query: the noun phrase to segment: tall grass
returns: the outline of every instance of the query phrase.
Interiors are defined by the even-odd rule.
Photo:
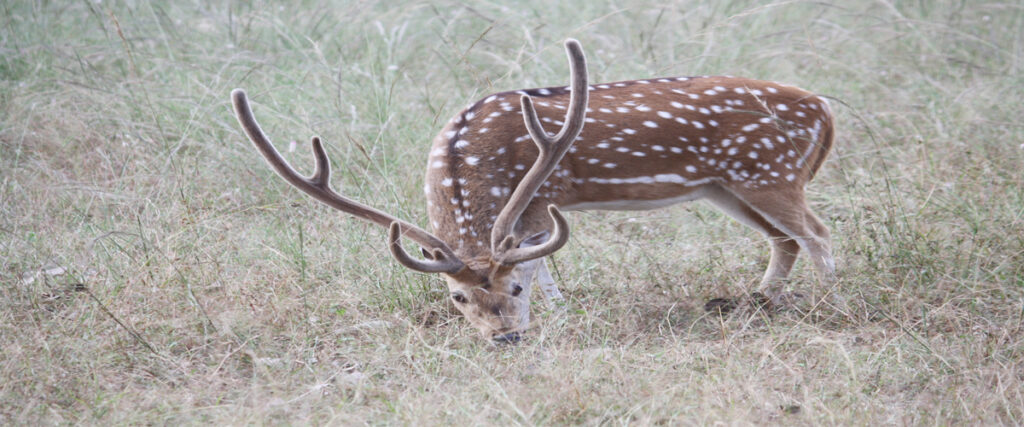
[[[533,424],[716,423],[1024,423],[1024,125],[1024,8],[1015,2],[778,1],[638,2],[302,2],[286,6],[265,3],[99,2],[6,2],[0,9],[0,367],[0,423],[426,423]],[[703,313],[706,298],[749,293],[767,262],[768,248],[759,236],[701,204],[649,212],[573,214],[571,243],[553,257],[554,273],[570,304],[564,315],[536,308],[537,326],[521,346],[498,349],[479,339],[447,304],[441,278],[406,271],[388,257],[383,231],[311,202],[273,176],[241,134],[227,103],[231,88],[246,87],[266,130],[293,163],[309,171],[308,136],[323,135],[337,170],[334,184],[348,195],[423,225],[422,177],[429,141],[451,115],[488,92],[564,83],[568,75],[560,44],[568,36],[582,40],[595,82],[673,75],[732,74],[789,82],[832,97],[840,134],[832,157],[808,190],[813,205],[833,231],[841,282],[823,290],[802,258],[790,286],[823,301],[808,313],[740,313],[723,318]]]

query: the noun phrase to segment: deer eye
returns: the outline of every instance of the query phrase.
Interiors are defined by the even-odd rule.
[[[512,296],[518,296],[523,290],[522,286],[518,285],[516,285],[513,287]]]
[[[460,292],[456,292],[451,294],[453,300],[457,303],[464,304],[467,302],[467,298],[461,293]]]

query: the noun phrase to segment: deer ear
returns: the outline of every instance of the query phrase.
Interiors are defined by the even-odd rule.
[[[519,245],[520,248],[536,246],[545,243],[550,237],[550,232],[546,230],[535,234],[523,240]]]

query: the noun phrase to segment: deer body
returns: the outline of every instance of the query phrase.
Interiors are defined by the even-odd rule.
[[[399,263],[418,271],[445,274],[454,304],[481,332],[499,341],[514,341],[529,324],[530,283],[538,271],[544,285],[552,283],[542,259],[568,242],[568,224],[558,209],[650,209],[704,197],[731,216],[765,235],[772,244],[772,256],[762,281],[770,296],[778,294],[777,285],[789,274],[800,248],[807,250],[822,278],[829,281],[834,273],[828,231],[806,205],[803,189],[824,161],[832,145],[833,121],[827,102],[811,93],[779,83],[729,77],[686,77],[628,81],[588,86],[584,54],[576,41],[566,42],[572,73],[571,85],[500,93],[485,97],[456,115],[435,138],[428,157],[425,190],[432,233],[335,193],[329,186],[329,162],[319,138],[312,139],[316,170],[310,178],[302,177],[286,163],[256,123],[244,92],[236,90],[232,95],[239,122],[271,167],[295,187],[335,208],[389,228],[389,248]],[[422,260],[409,255],[400,245],[401,236],[417,241],[423,250]]]
[[[651,209],[706,197],[734,217],[775,239],[788,236],[782,229],[808,239],[827,240],[827,232],[821,236],[803,226],[804,216],[819,225],[802,200],[803,190],[826,157],[832,144],[833,122],[827,102],[809,92],[779,83],[730,77],[681,77],[619,82],[591,86],[586,125],[572,147],[538,191],[521,220],[519,235],[529,236],[551,228],[550,220],[543,209],[551,203],[566,210],[606,209],[623,210]],[[434,232],[453,247],[461,259],[486,259],[490,250],[490,225],[538,154],[522,124],[522,113],[516,101],[523,94],[534,97],[540,119],[547,132],[558,131],[570,94],[565,86],[494,94],[484,98],[455,116],[434,140],[426,172],[428,211]],[[780,278],[781,270],[765,276],[765,283]],[[795,254],[797,249],[790,243],[783,248]]]

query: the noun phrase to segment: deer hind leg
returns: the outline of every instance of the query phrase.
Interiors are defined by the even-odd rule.
[[[796,240],[774,226],[759,213],[742,200],[730,192],[720,187],[716,187],[707,191],[707,199],[718,208],[739,222],[752,228],[764,235],[769,241],[772,247],[770,261],[762,279],[760,288],[771,297],[780,294],[785,282],[796,260],[800,247]]]
[[[823,248],[820,259],[823,266],[818,267],[818,260],[815,260],[815,264],[822,275],[822,281],[826,284],[831,284],[837,281],[835,260],[832,254],[832,245],[830,231],[813,212],[804,204],[805,214],[805,218],[816,238]]]
[[[759,214],[775,228],[797,242],[809,255],[819,275],[819,280],[825,284],[830,284],[835,281],[835,263],[831,251],[830,235],[828,230],[815,215],[806,204],[803,191],[797,190],[786,192],[743,189],[733,189],[735,196]]]

